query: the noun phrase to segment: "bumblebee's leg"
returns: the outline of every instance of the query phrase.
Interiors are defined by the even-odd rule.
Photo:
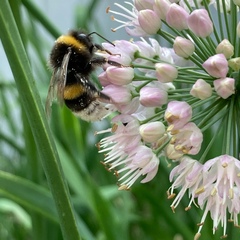
[[[121,56],[121,54],[114,54],[109,51],[101,46],[102,45],[96,44],[94,45],[98,50],[103,51],[109,54],[110,55],[117,55]],[[111,45],[116,46],[114,44]]]
[[[98,50],[102,51],[106,51],[106,49],[105,49],[99,44],[94,44],[94,45]]]
[[[94,57],[90,62],[90,64],[95,65],[102,65],[106,63],[107,63],[114,66],[119,67],[123,67],[123,65],[121,65],[121,64],[114,61],[108,60],[107,58],[101,57]]]

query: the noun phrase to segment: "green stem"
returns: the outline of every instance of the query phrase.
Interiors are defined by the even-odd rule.
[[[64,240],[81,239],[77,228],[72,205],[59,159],[53,139],[45,116],[40,97],[35,84],[28,59],[14,18],[8,0],[1,0],[0,17],[0,27],[1,31],[0,36],[11,68],[15,79],[21,101],[23,105],[38,151],[47,179],[50,188],[55,202],[59,217],[60,224],[62,231]]]
[[[202,153],[200,158],[199,161],[200,162],[202,163],[205,160],[208,153],[211,148],[214,144],[216,139],[217,139],[217,137],[220,133],[222,130],[222,124],[219,124],[218,129],[215,133],[215,134],[212,138],[210,142],[208,144],[206,148],[203,153]]]
[[[56,28],[49,20],[50,19],[46,18],[46,15],[41,12],[34,4],[34,1],[26,0],[21,0],[22,3],[28,11],[28,12],[32,14],[33,17],[37,19],[39,23],[41,23],[46,30],[50,33],[51,33],[54,38],[56,38],[60,36],[60,33]]]
[[[226,135],[226,154],[231,154],[230,150],[231,146],[234,143],[231,141],[232,137],[233,119],[234,105],[235,99],[236,98],[232,97],[231,100],[229,109],[227,122]]]
[[[220,101],[212,110],[209,114],[205,115],[205,116],[202,120],[202,121],[197,125],[201,128],[203,125],[205,130],[206,129],[206,125],[211,118],[212,120],[213,116],[214,118],[216,114],[221,112],[227,108],[223,107],[225,106],[225,102],[224,101]],[[225,114],[225,111],[224,112]]]
[[[227,33],[228,39],[231,43],[232,41],[232,35],[230,33],[229,25],[228,14],[227,14],[225,1],[222,1],[222,5],[223,9],[224,19],[226,21],[224,21]]]

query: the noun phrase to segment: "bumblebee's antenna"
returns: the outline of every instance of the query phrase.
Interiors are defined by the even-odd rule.
[[[115,46],[112,42],[105,38],[101,35],[96,32],[93,32],[87,35],[89,38],[90,35],[95,34],[97,35],[112,45]]]

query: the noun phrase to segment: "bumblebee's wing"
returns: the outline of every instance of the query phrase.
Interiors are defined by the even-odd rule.
[[[51,78],[49,87],[48,92],[48,93],[45,105],[45,111],[48,118],[51,116],[51,110],[52,102],[56,96],[56,87],[58,80],[58,70],[54,70],[54,71]]]
[[[65,54],[63,59],[62,64],[60,69],[55,69],[52,76],[50,81],[50,85],[48,91],[48,93],[45,106],[45,110],[47,117],[50,117],[51,113],[52,100],[53,101],[56,96],[60,104],[63,104],[63,100],[64,88],[66,84],[67,72],[68,64],[71,52],[71,51],[70,47],[67,54]]]
[[[64,90],[66,83],[68,67],[68,65],[71,53],[71,48],[68,48],[68,53],[64,55],[64,56],[61,67],[59,74],[59,78],[57,86],[57,97],[58,101],[60,104],[61,105],[63,104],[64,96]]]

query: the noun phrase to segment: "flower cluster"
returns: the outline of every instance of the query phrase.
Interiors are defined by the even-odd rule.
[[[240,17],[238,12],[240,3],[238,0],[228,1],[202,1],[136,0],[132,2],[125,2],[126,7],[115,2],[120,12],[108,8],[108,12],[113,14],[112,19],[121,24],[112,31],[124,28],[128,34],[136,38],[141,37],[135,41],[118,40],[114,42],[114,46],[106,42],[102,45],[107,51],[105,57],[112,61],[119,62],[123,67],[107,65],[99,76],[99,80],[103,87],[102,92],[111,98],[111,108],[116,111],[111,120],[113,125],[109,129],[97,132],[97,134],[109,133],[110,135],[102,139],[98,145],[100,152],[105,154],[104,164],[119,178],[119,189],[129,189],[139,177],[146,175],[140,182],[144,183],[153,179],[158,170],[160,159],[165,158],[180,163],[172,171],[170,175],[171,186],[169,190],[169,198],[175,198],[171,206],[174,211],[183,196],[187,191],[190,197],[190,202],[186,209],[190,209],[192,203],[199,205],[204,212],[198,232],[194,239],[198,238],[208,211],[213,219],[213,233],[220,222],[223,227],[223,236],[226,237],[227,212],[231,213],[231,220],[238,226],[237,218],[240,212],[240,161],[239,135],[240,99]],[[168,41],[170,47],[164,47],[159,43]],[[177,188],[181,189],[177,195],[173,192]],[[147,37],[154,34],[157,38]]]

